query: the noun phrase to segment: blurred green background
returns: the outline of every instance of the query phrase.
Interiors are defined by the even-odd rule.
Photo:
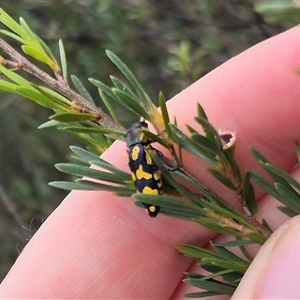
[[[21,15],[33,30],[58,54],[58,39],[63,39],[68,59],[69,74],[75,74],[81,79],[91,94],[96,98],[98,93],[95,87],[88,82],[86,78],[93,77],[109,84],[109,75],[119,75],[116,69],[106,57],[104,50],[109,49],[116,53],[131,69],[146,89],[152,99],[157,99],[158,92],[162,90],[168,99],[208,72],[249,47],[298,23],[300,19],[299,9],[293,1],[286,0],[250,1],[200,0],[188,1],[131,0],[126,1],[112,0],[28,0],[18,1],[2,0],[0,6],[17,21]],[[57,172],[53,165],[58,162],[65,162],[69,153],[68,145],[77,143],[54,129],[37,130],[38,126],[47,120],[51,112],[15,95],[0,92],[0,251],[0,280],[2,280],[24,246],[51,212],[56,208],[67,193],[47,186],[48,181],[68,179],[66,175]],[[135,119],[119,110],[126,127]]]

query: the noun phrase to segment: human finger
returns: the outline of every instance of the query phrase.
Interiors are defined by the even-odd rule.
[[[266,243],[261,248],[254,260],[247,271],[232,298],[233,299],[300,299],[299,273],[300,263],[299,257],[300,245],[299,239],[300,229],[300,217],[298,216],[283,224],[280,228],[276,230]]]
[[[41,297],[79,297],[110,298],[114,297],[141,298],[170,298],[181,279],[182,272],[188,268],[190,262],[176,253],[174,246],[179,244],[197,242],[204,244],[214,235],[194,224],[159,216],[156,220],[150,219],[123,199],[118,199],[106,192],[72,192],[61,205],[48,219],[25,249],[10,273],[2,285],[2,294],[17,297],[30,297],[35,294]],[[172,114],[176,116],[181,129],[184,123],[191,123],[195,113],[197,101],[201,103],[211,121],[216,127],[237,131],[236,157],[242,167],[253,167],[253,159],[249,157],[248,146],[252,145],[262,150],[264,154],[287,170],[297,161],[292,144],[300,137],[295,128],[299,127],[300,118],[294,119],[293,124],[289,121],[299,115],[298,101],[300,94],[298,87],[299,78],[295,71],[300,62],[299,45],[299,28],[295,28],[254,47],[223,65],[175,97],[168,106]],[[185,154],[184,161],[190,171],[221,195],[228,199],[233,196],[226,188],[217,186],[214,180],[205,173],[205,168],[196,158]],[[106,159],[125,170],[127,164],[124,159],[125,146],[117,142],[103,155]],[[290,47],[280,47],[287,43]],[[48,267],[44,266],[46,257]]]

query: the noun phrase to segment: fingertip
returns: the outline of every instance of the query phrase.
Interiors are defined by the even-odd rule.
[[[232,298],[233,299],[300,299],[299,271],[300,267],[299,252],[300,254],[300,242],[299,238],[300,232],[300,216],[298,216],[288,221],[279,228],[274,233],[262,247],[247,271]]]

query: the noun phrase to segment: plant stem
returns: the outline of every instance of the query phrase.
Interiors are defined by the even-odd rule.
[[[56,91],[63,95],[72,101],[75,109],[79,109],[80,111],[94,114],[99,117],[98,122],[101,126],[110,128],[114,128],[125,132],[125,128],[119,124],[115,122],[99,108],[93,105],[76,92],[72,90],[65,80],[64,81],[60,73],[54,72],[56,79],[52,77],[48,74],[38,68],[18,52],[8,44],[0,37],[0,49],[11,57],[12,61],[3,59],[1,63],[18,69],[21,69],[31,74],[39,79],[51,88]]]
[[[249,216],[245,215],[245,219],[257,229],[261,234],[267,238],[269,238],[272,233],[271,231],[258,222],[254,216]]]

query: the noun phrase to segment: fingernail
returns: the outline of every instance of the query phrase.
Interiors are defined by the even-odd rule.
[[[256,290],[254,299],[300,299],[300,284],[299,280],[300,268],[300,226],[298,225],[287,230],[277,241],[274,245],[267,262],[262,271],[257,279]]]

